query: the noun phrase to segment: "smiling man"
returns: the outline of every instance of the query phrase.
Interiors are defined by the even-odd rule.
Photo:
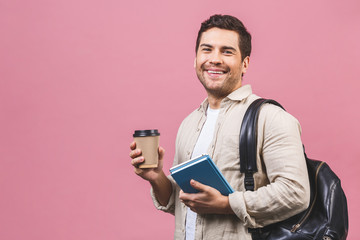
[[[208,30],[202,33],[200,39],[201,39],[198,47],[195,62],[196,73],[201,83],[202,83],[208,94],[208,101],[209,99],[211,109],[216,109],[220,107],[220,101],[233,91],[241,87],[242,81],[242,76],[247,70],[249,63],[249,56],[246,56],[242,59],[239,43],[239,34],[236,32],[231,30],[221,29],[216,27]]]
[[[166,176],[162,169],[164,153],[164,149],[159,146],[159,167],[152,169],[141,169],[137,166],[145,160],[141,155],[141,149],[137,149],[134,141],[130,146],[131,163],[135,168],[135,173],[149,182],[152,186],[151,193],[156,208],[175,215],[175,239],[253,239],[247,228],[262,227],[288,218],[302,211],[308,206],[310,194],[307,170],[300,137],[300,126],[297,120],[279,107],[268,104],[263,107],[258,120],[258,133],[257,158],[258,172],[254,174],[255,184],[255,191],[244,191],[244,174],[240,173],[239,144],[239,133],[242,119],[247,108],[258,96],[252,93],[251,85],[242,85],[242,78],[249,66],[251,47],[251,37],[241,21],[230,15],[214,15],[202,23],[197,39],[195,65],[197,76],[208,95],[198,108],[185,118],[179,129],[176,141],[176,150],[173,165],[179,164],[202,154],[209,154],[235,191],[227,197],[215,189],[192,180],[190,184],[200,192],[191,194],[182,192],[170,176]]]

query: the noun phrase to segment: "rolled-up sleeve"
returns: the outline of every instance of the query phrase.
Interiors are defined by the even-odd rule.
[[[301,134],[300,123],[292,116],[278,107],[271,105],[265,105],[261,111],[259,116],[258,135],[258,163],[263,164],[269,183],[264,186],[260,186],[254,191],[248,191],[244,192],[238,191],[229,195],[229,202],[231,207],[234,212],[244,223],[246,227],[262,227],[272,223],[280,221],[290,217],[302,211],[308,207],[310,196],[310,191],[308,175],[300,134]]]
[[[172,177],[170,175],[166,177],[170,180],[172,186],[172,190],[173,190],[167,205],[166,206],[162,206],[158,201],[155,196],[154,191],[153,193],[153,188],[150,189],[150,193],[155,207],[159,210],[170,213],[170,214],[174,215],[175,213],[175,192],[176,186],[174,181]]]

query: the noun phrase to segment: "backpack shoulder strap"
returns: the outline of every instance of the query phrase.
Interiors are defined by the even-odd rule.
[[[239,148],[240,160],[240,172],[245,173],[245,180],[244,182],[246,190],[254,191],[254,184],[253,173],[257,172],[256,156],[257,144],[257,123],[260,109],[263,104],[268,103],[276,105],[284,109],[279,103],[273,100],[260,98],[251,103],[246,112],[244,116],[240,131],[240,144]]]

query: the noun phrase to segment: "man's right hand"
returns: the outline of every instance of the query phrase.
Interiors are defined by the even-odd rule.
[[[158,148],[159,157],[158,166],[157,168],[143,169],[139,168],[139,164],[143,163],[144,159],[141,155],[141,149],[136,149],[136,143],[132,142],[130,145],[131,153],[130,151],[130,156],[132,159],[131,164],[134,166],[136,174],[146,180],[149,181],[153,189],[155,196],[159,203],[163,206],[167,205],[171,195],[172,191],[172,186],[169,179],[166,176],[163,171],[163,159],[165,151],[162,147]]]
[[[137,175],[150,182],[154,182],[159,178],[162,173],[163,175],[162,167],[163,169],[163,159],[165,151],[162,147],[158,148],[159,157],[158,166],[157,168],[139,168],[139,165],[144,162],[144,158],[141,154],[141,149],[136,148],[136,144],[134,140],[130,145],[131,153],[130,151],[130,156],[132,159],[131,163],[134,167],[135,169],[134,170]]]

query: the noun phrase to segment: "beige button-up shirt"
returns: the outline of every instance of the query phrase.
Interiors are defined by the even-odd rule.
[[[301,131],[299,123],[295,118],[279,107],[269,104],[264,105],[259,115],[258,126],[257,160],[258,172],[254,174],[255,184],[255,191],[244,191],[244,174],[240,172],[239,145],[239,134],[243,117],[249,104],[259,97],[253,94],[250,85],[245,85],[231,93],[222,101],[213,139],[207,152],[212,158],[235,192],[229,195],[229,203],[235,215],[197,214],[195,239],[235,239],[250,240],[252,236],[248,233],[247,228],[262,227],[275,222],[283,220],[304,210],[309,205],[310,190],[306,165],[300,135]],[[178,131],[176,142],[176,151],[173,165],[179,164],[190,159],[193,150],[201,130],[206,120],[206,110],[209,102],[205,99],[201,106],[184,119]],[[173,179],[169,176],[174,191],[167,206],[161,206],[151,192],[155,206],[161,210],[175,215],[175,230],[174,239],[185,239],[186,206],[179,199],[179,188]]]

